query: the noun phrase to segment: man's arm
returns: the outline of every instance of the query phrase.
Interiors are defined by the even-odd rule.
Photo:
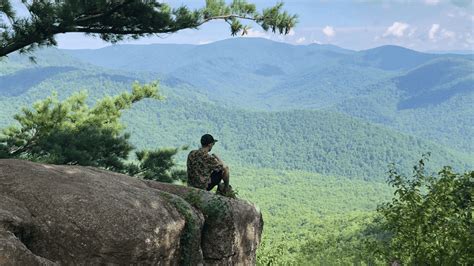
[[[223,166],[225,166],[225,164],[222,159],[215,154],[213,152],[212,156],[217,159],[218,162]]]

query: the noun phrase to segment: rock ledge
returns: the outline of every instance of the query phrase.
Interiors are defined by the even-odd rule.
[[[233,200],[192,188],[136,179],[128,176],[90,167],[47,165],[18,160],[0,160],[0,265],[93,265],[97,264],[138,265],[232,265],[237,264],[250,265],[255,264],[255,253],[260,241],[263,225],[261,213],[253,206],[242,200]]]

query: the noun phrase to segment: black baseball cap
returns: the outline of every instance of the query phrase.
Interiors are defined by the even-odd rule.
[[[201,137],[201,144],[204,146],[206,146],[212,143],[214,143],[218,141],[219,140],[214,139],[212,135],[208,134],[206,134]]]

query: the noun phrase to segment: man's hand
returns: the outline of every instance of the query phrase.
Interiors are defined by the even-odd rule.
[[[215,154],[213,152],[212,156],[217,159],[219,163],[221,163],[224,167],[224,162],[219,158],[221,157],[219,157]]]

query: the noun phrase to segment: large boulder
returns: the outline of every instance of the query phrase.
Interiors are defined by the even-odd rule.
[[[196,189],[150,181],[145,181],[119,174],[90,167],[47,165],[18,160],[0,160],[0,265],[94,265],[98,264],[117,265],[196,265],[218,264],[222,265],[245,264],[255,264],[255,253],[259,243],[263,225],[261,213],[245,201],[229,199]]]
[[[205,262],[210,265],[233,265],[242,262],[246,262],[246,264],[255,264],[255,252],[258,246],[263,228],[263,222],[261,214],[253,205],[247,204],[243,204],[242,201],[233,200],[215,195],[198,189],[190,189],[186,187],[157,182],[146,181],[149,186],[178,196],[184,199],[207,218],[204,222],[202,233],[201,246]]]

